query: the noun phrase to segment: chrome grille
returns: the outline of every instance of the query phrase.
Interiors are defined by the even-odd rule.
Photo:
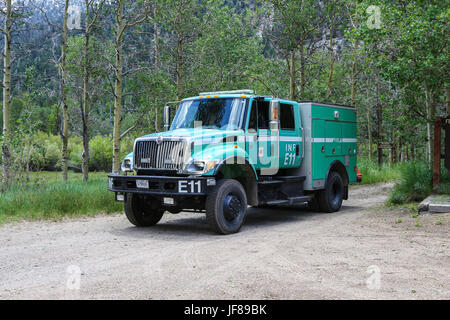
[[[159,145],[153,140],[148,140],[146,141],[137,141],[135,145],[134,155],[135,165],[134,167],[138,169],[170,169],[174,170],[181,169],[183,164],[185,149],[185,141],[162,141]]]

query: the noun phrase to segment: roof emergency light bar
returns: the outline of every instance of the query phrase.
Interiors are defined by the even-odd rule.
[[[255,93],[253,92],[255,91],[246,89],[247,90],[235,90],[227,91],[209,92],[202,92],[198,95],[200,96],[213,95],[230,94],[246,94],[251,95]]]

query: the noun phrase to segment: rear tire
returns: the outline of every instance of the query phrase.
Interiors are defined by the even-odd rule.
[[[247,200],[245,191],[241,184],[237,181],[232,179],[225,179],[218,182],[213,192],[209,194],[206,200],[206,219],[211,228],[216,232],[220,234],[231,234],[239,231],[245,219],[247,208]]]
[[[344,195],[345,190],[344,189],[344,185],[343,180],[339,173],[335,172],[331,172],[327,179],[327,183],[324,190],[319,193],[319,203],[321,211],[330,213],[338,211],[341,207]]]
[[[165,211],[158,205],[158,206],[152,204],[149,200],[144,198],[140,198],[138,194],[128,193],[126,196],[126,200],[124,204],[124,210],[127,217],[130,222],[134,225],[138,227],[145,227],[152,226],[158,223],[161,219]]]

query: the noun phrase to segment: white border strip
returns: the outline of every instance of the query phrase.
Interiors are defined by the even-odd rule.
[[[335,138],[312,138],[312,142],[315,143],[330,143],[334,142],[339,143],[339,142],[344,143],[357,143],[357,139],[355,138],[345,138],[341,139]]]

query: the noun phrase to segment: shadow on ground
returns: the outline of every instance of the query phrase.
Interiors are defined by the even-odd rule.
[[[185,212],[175,215],[167,213],[156,226],[140,228],[130,225],[122,229],[116,229],[112,232],[119,236],[138,238],[148,238],[149,236],[162,235],[178,238],[192,235],[196,235],[197,238],[203,236],[207,237],[216,236],[221,236],[212,231],[206,221],[205,214],[201,212],[196,213]],[[273,208],[257,208],[249,207],[247,213],[245,222],[239,234],[250,232],[255,228],[265,228],[269,231],[272,227],[293,222],[317,220],[320,224],[320,220],[362,209],[362,207],[356,206],[343,206],[339,212],[331,213],[314,212],[309,210],[306,206],[298,206],[291,208],[285,208],[281,207]],[[232,237],[237,235],[228,235]],[[125,217],[124,221],[128,222]]]

